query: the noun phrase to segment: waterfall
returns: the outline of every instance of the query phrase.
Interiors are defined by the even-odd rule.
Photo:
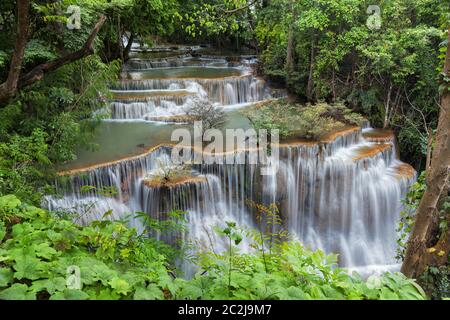
[[[132,213],[131,209],[126,205],[116,199],[99,196],[91,197],[85,197],[81,198],[74,196],[66,196],[61,198],[46,196],[43,201],[43,207],[56,212],[64,212],[64,214],[71,214],[74,221],[79,223],[82,225],[86,225],[90,222],[104,219],[104,214],[110,212],[107,216],[107,219],[112,220],[117,220],[123,218],[128,214]]]
[[[143,102],[137,102],[127,103],[115,102],[111,103],[112,115],[112,119],[145,119],[151,117],[169,116],[178,115],[184,114],[186,107],[191,101],[190,99],[186,99],[184,104],[179,105],[175,102],[171,101],[160,100],[158,107],[153,101]]]
[[[283,96],[283,93],[271,91],[264,80],[256,78],[251,74],[251,67],[256,61],[246,59],[229,63],[224,57],[210,56],[193,57],[192,55],[183,55],[150,60],[137,58],[130,59],[122,68],[122,80],[110,87],[114,96],[110,105],[112,119],[121,120],[146,120],[154,118],[185,114],[186,108],[192,101],[194,97],[208,99],[211,103],[223,106],[233,106],[262,101],[270,98]],[[165,72],[172,72],[176,70],[174,79],[145,79],[145,72],[155,72],[159,75]],[[209,70],[210,74],[203,79],[201,70]],[[227,76],[222,76],[222,72],[229,72],[239,75]],[[188,72],[186,77],[176,78],[184,72]]]
[[[278,195],[278,201],[282,203],[281,212],[286,214],[285,218],[290,230],[304,243],[313,249],[321,249],[327,252],[340,252],[339,261],[341,266],[354,267],[395,264],[396,242],[396,224],[400,217],[402,206],[401,201],[414,177],[404,177],[397,174],[395,167],[399,162],[395,159],[391,147],[365,158],[359,152],[367,152],[366,148],[380,149],[376,146],[369,147],[365,143],[348,148],[341,148],[323,161],[308,157],[298,157],[298,151],[290,149],[286,160],[282,161],[281,172],[285,179],[280,182],[287,188],[277,185],[272,188],[276,190],[286,190],[284,194]]]
[[[140,70],[145,70],[161,68],[170,68],[196,66],[202,66],[206,67],[210,66],[219,67],[224,67],[229,66],[229,63],[224,59],[216,57],[204,58],[195,58],[190,55],[185,55],[181,56],[171,57],[167,58],[154,60],[139,59],[135,58],[129,60],[123,69],[128,71],[133,70],[135,71]]]
[[[164,220],[171,210],[187,211],[187,230],[180,234],[154,235],[167,242],[179,236],[186,242],[193,241],[197,249],[210,248],[219,252],[227,249],[227,244],[211,230],[216,225],[223,226],[226,221],[234,221],[241,227],[256,227],[253,209],[248,207],[247,200],[267,205],[278,204],[281,218],[291,235],[312,249],[321,249],[328,253],[339,253],[339,265],[365,273],[396,268],[396,226],[402,207],[402,200],[415,177],[414,169],[398,160],[395,137],[391,132],[372,130],[368,122],[359,127],[348,127],[325,136],[319,141],[287,141],[274,148],[280,155],[279,168],[274,175],[261,176],[261,165],[250,164],[248,151],[242,151],[239,155],[245,157],[244,164],[194,164],[187,178],[172,185],[149,184],[147,176],[170,164],[171,146],[158,146],[139,155],[87,168],[67,172],[54,183],[61,196],[46,196],[43,206],[51,210],[83,211],[84,207],[91,206],[80,222],[84,224],[96,219],[102,219],[104,213],[113,210],[110,219],[117,219],[131,212],[144,212],[154,219]],[[196,96],[206,98],[213,103],[225,106],[260,101],[276,96],[263,80],[249,74],[218,78],[122,80],[110,88],[114,96],[110,104],[112,119],[149,119],[160,116],[181,115]],[[155,60],[131,59],[123,71],[179,67],[231,64],[222,58],[178,56]],[[196,268],[191,264],[183,261],[182,266],[188,275]],[[248,242],[241,244],[242,250],[251,250]],[[246,64],[254,63],[250,56]]]
[[[88,170],[81,174],[72,176],[66,204],[70,204],[74,197],[84,199],[98,196],[95,190],[84,193],[79,191],[82,185],[94,185],[98,187],[115,186],[118,190],[117,201],[126,203],[131,210],[146,212],[155,218],[163,219],[163,214],[173,209],[188,211],[188,229],[185,239],[196,239],[205,245],[211,242],[211,231],[206,233],[205,228],[210,228],[212,223],[224,223],[225,219],[247,226],[254,226],[252,213],[245,203],[248,199],[267,204],[278,203],[283,221],[291,233],[310,248],[339,253],[340,266],[352,268],[381,268],[395,265],[396,235],[396,226],[402,206],[401,201],[415,177],[413,170],[399,170],[404,164],[397,160],[392,144],[384,144],[369,142],[362,137],[361,130],[352,128],[324,143],[280,145],[280,168],[275,176],[260,176],[258,165],[203,164],[193,167],[194,173],[207,178],[204,182],[187,183],[164,191],[147,187],[143,182],[144,173],[159,167],[162,157],[167,163],[170,153],[170,147],[161,147],[151,153]],[[218,250],[224,250],[223,245],[218,244]],[[49,209],[57,205],[51,202]]]
[[[211,102],[216,102],[222,105],[241,103],[255,102],[271,98],[270,93],[263,80],[257,79],[250,75],[247,76],[233,77],[222,79],[198,79],[194,81],[190,80],[162,80],[158,79],[142,80],[131,80],[123,81],[113,86],[113,90],[130,91],[135,91],[152,90],[156,91],[176,89],[193,89],[192,93],[198,91],[198,87],[194,83],[201,86]],[[231,92],[234,96],[228,96]],[[236,103],[229,103],[231,101]]]

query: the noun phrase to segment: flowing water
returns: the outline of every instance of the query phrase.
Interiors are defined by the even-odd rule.
[[[115,212],[110,218],[118,218],[132,212],[144,212],[156,219],[163,220],[171,210],[187,211],[187,231],[181,235],[186,242],[193,241],[198,249],[203,247],[218,251],[226,250],[227,245],[212,229],[215,225],[223,226],[225,221],[235,221],[240,226],[255,227],[255,219],[246,201],[250,200],[268,205],[274,202],[278,204],[283,222],[292,235],[312,249],[321,249],[328,253],[338,253],[340,266],[366,273],[399,268],[395,261],[396,247],[396,226],[402,207],[401,201],[415,177],[414,170],[397,159],[395,140],[391,133],[377,132],[369,128],[348,128],[317,142],[293,141],[279,144],[280,164],[274,176],[264,176],[260,174],[261,167],[247,162],[243,164],[195,164],[188,174],[168,187],[149,183],[149,177],[158,176],[171,165],[170,133],[176,128],[189,127],[185,124],[163,123],[149,120],[162,116],[171,117],[184,114],[186,108],[197,97],[205,98],[228,111],[228,121],[224,128],[250,128],[249,122],[235,109],[249,104],[278,96],[264,81],[253,76],[250,68],[252,57],[230,62],[223,57],[212,56],[196,57],[168,52],[151,59],[145,57],[139,47],[135,47],[135,56],[122,69],[122,80],[111,88],[114,96],[110,106],[110,118],[102,123],[97,138],[100,149],[96,152],[80,152],[78,161],[66,168],[68,176],[56,184],[64,197],[47,197],[45,205],[52,210],[67,209],[85,213],[79,221],[85,223],[102,217],[103,213],[111,209]],[[194,271],[193,265],[185,262],[182,267],[188,275]],[[112,188],[118,192],[112,197],[105,196],[103,191]],[[177,235],[155,235],[168,241]],[[250,250],[249,242],[243,241],[242,250]],[[245,158],[249,152],[242,151]]]

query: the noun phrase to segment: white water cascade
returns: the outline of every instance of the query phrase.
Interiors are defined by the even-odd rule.
[[[249,59],[245,59],[229,62],[225,58],[218,56],[193,57],[190,53],[167,58],[153,59],[132,58],[122,68],[122,79],[111,87],[114,98],[110,105],[112,119],[119,120],[144,120],[164,116],[176,116],[184,114],[186,109],[195,97],[206,98],[212,103],[222,106],[245,104],[272,98],[277,96],[267,85],[264,80],[256,78],[252,75],[251,68],[254,61]],[[162,74],[166,78],[159,78]]]
[[[317,143],[299,142],[279,145],[280,165],[275,176],[262,176],[258,165],[203,164],[194,166],[188,179],[172,186],[146,185],[146,176],[170,161],[171,148],[167,146],[161,146],[134,157],[69,172],[64,184],[58,183],[56,188],[63,193],[63,198],[47,197],[44,205],[51,210],[64,210],[94,202],[90,210],[91,214],[84,217],[82,223],[101,218],[103,213],[111,209],[115,212],[110,218],[117,218],[131,212],[142,211],[157,219],[165,219],[165,214],[172,209],[187,211],[188,229],[183,236],[185,241],[194,241],[199,245],[219,251],[227,248],[214,233],[212,229],[214,225],[223,225],[225,221],[235,221],[240,226],[255,227],[252,211],[246,204],[246,199],[265,204],[277,203],[284,224],[290,233],[312,249],[321,249],[328,253],[338,253],[340,266],[361,271],[377,271],[397,268],[395,257],[396,245],[396,225],[402,209],[401,201],[415,177],[414,170],[398,160],[395,148],[395,139],[390,135],[382,141],[370,138],[371,128],[349,128]],[[113,119],[144,119],[149,116],[174,115],[181,114],[184,106],[196,95],[201,95],[220,105],[229,105],[258,101],[272,97],[270,90],[264,82],[249,73],[241,76],[209,79],[174,79],[124,80],[112,88],[116,95],[111,107]],[[142,68],[161,68],[161,63],[132,60],[128,67],[133,69]],[[187,64],[189,59],[179,57],[164,60],[168,67]],[[99,191],[113,187],[118,193],[112,198],[106,197]],[[216,61],[201,61],[197,63],[224,63],[223,59]],[[248,250],[248,243],[244,242],[241,249]],[[184,265],[189,274],[192,266]],[[85,190],[84,186],[95,186]]]

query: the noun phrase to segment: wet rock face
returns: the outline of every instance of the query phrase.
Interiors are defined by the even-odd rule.
[[[203,205],[203,192],[202,192],[207,184],[207,178],[200,176],[181,176],[168,179],[142,179],[141,194],[142,207],[145,208],[145,212],[154,218],[162,219],[166,219],[168,218],[167,214],[174,210],[186,211],[194,207]]]
[[[149,188],[156,189],[171,189],[183,186],[188,186],[194,185],[198,183],[204,183],[207,181],[205,177],[199,176],[177,176],[175,177],[164,178],[152,179],[147,179],[143,180],[144,185]]]

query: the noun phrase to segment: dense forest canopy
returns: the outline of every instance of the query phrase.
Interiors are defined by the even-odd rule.
[[[363,0],[1,0],[0,9],[0,245],[9,237],[8,251],[27,244],[26,230],[54,227],[59,235],[66,226],[74,236],[72,244],[78,251],[60,254],[50,247],[60,240],[40,239],[34,260],[41,268],[30,280],[40,279],[48,261],[58,261],[62,265],[71,259],[79,259],[86,268],[91,260],[98,266],[106,289],[96,286],[93,275],[86,292],[62,292],[56,287],[46,292],[42,282],[29,291],[20,280],[27,277],[6,271],[12,264],[4,264],[0,258],[0,289],[14,283],[14,289],[1,298],[32,295],[41,292],[40,298],[61,298],[64,293],[67,298],[105,297],[164,298],[319,298],[320,294],[307,286],[300,288],[295,276],[287,271],[291,268],[303,276],[316,258],[299,244],[281,244],[279,258],[274,253],[267,267],[265,254],[250,257],[236,255],[236,264],[255,266],[251,275],[242,276],[242,282],[253,288],[246,292],[243,284],[233,292],[220,276],[232,271],[226,267],[227,255],[220,256],[216,265],[212,256],[203,257],[204,268],[214,270],[205,278],[197,278],[192,282],[170,279],[165,269],[173,253],[162,244],[140,238],[125,227],[125,222],[106,223],[84,229],[31,206],[39,206],[44,195],[54,193],[54,182],[59,166],[76,158],[76,150],[81,147],[93,150],[97,147],[92,141],[101,118],[96,112],[106,106],[111,94],[107,88],[118,79],[121,66],[127,61],[134,41],[149,47],[159,43],[198,44],[209,43],[216,47],[239,52],[250,51],[258,55],[257,73],[274,86],[288,89],[291,99],[298,103],[342,105],[364,116],[375,127],[391,129],[396,133],[401,159],[410,164],[422,175],[406,200],[412,211],[404,214],[402,221],[409,232],[403,240],[404,247],[412,229],[414,238],[405,254],[409,265],[402,270],[415,278],[426,275],[422,282],[428,294],[441,298],[448,293],[450,273],[448,263],[450,240],[448,224],[450,220],[448,145],[449,125],[449,48],[450,0],[381,0],[377,2]],[[331,267],[335,261],[329,257],[329,262],[319,268],[330,278],[311,277],[310,281],[326,287],[334,298],[353,297],[364,299],[389,298],[390,292],[372,290]],[[400,290],[399,298],[422,298],[424,294],[415,283],[403,278],[392,278]],[[263,265],[271,270],[272,292],[266,296],[258,295],[258,284],[251,283],[250,277],[263,278]],[[116,249],[108,248],[93,235],[96,231],[107,240],[115,230],[122,234]],[[121,267],[114,263],[117,254],[121,263],[133,265],[126,284],[120,282]],[[145,275],[141,264],[151,262],[155,273]],[[100,248],[95,257],[90,256],[89,245]],[[440,259],[423,258],[425,254],[436,252]],[[80,8],[80,17],[72,15],[78,11],[68,10],[69,6]],[[233,225],[221,235],[231,238]],[[278,294],[277,287],[287,287],[284,294]],[[419,219],[414,230],[415,210]],[[285,266],[282,270],[275,269],[277,264]],[[130,280],[133,276],[140,277],[136,282]],[[132,249],[125,247],[124,243],[131,243]]]

